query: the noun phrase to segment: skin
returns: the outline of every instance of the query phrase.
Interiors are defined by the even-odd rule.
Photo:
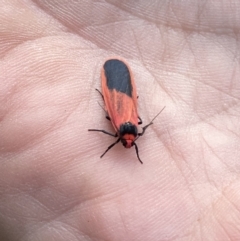
[[[239,17],[240,1],[188,1],[133,1],[14,1],[0,1],[0,51],[1,55],[0,78],[0,241],[36,241],[41,240],[56,241],[123,241],[173,241],[236,241],[240,239],[240,123],[239,119],[240,73],[239,53],[240,49]],[[137,142],[143,165],[138,162],[134,148],[126,149],[120,144],[114,147],[102,159],[98,158],[115,139],[101,133],[87,132],[90,127],[114,132],[110,122],[105,119],[105,114],[98,104],[103,105],[101,97],[94,89],[100,87],[100,69],[105,60],[112,56],[120,56],[128,61],[134,75],[138,93],[139,113],[145,125],[166,105],[163,111]]]

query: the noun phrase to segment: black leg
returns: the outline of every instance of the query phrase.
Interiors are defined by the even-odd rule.
[[[139,156],[138,149],[138,148],[135,142],[133,142],[133,144],[135,147],[136,152],[138,160],[139,160],[142,165],[143,163],[140,158]]]
[[[142,120],[138,115],[139,122],[138,120],[138,125],[142,124]]]
[[[109,146],[107,149],[100,157],[101,158],[115,145],[120,141],[120,138],[118,138],[118,140]]]
[[[154,123],[152,122],[150,122],[150,123],[142,128],[143,129],[142,133],[138,133],[138,136],[142,136],[145,132],[148,127]]]
[[[104,99],[103,94],[97,89],[95,89],[101,96],[104,101]],[[106,118],[107,119],[111,121],[110,117],[107,115]],[[99,104],[102,109],[106,112],[106,110]]]
[[[102,96],[103,100],[104,100],[103,94],[97,89],[94,89]]]
[[[154,117],[150,123],[142,128],[143,129],[142,133],[138,133],[138,136],[142,136],[147,128],[151,125],[153,124],[153,122],[158,116],[165,108],[164,106],[161,111]],[[141,120],[141,119],[139,116],[138,118]]]
[[[96,131],[101,132],[108,135],[115,137],[119,136],[116,134],[118,133],[114,134],[110,133],[104,130],[92,129],[88,129],[88,131]]]

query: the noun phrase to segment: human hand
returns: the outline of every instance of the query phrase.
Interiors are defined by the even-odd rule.
[[[195,240],[213,241],[240,240],[240,211],[239,110],[239,26],[238,15],[239,3],[231,1],[190,3],[182,2],[117,1],[108,0],[104,2],[84,1],[38,1],[30,2],[10,1],[1,3],[1,73],[0,98],[1,102],[0,143],[0,240],[19,240],[23,241],[48,240],[106,240],[149,241],[172,240],[180,241]],[[103,103],[95,88],[100,88],[100,70],[105,60],[112,56],[120,56],[128,61],[133,73],[139,97],[139,114],[146,125],[165,105],[166,108],[137,142],[143,165],[138,162],[134,148],[129,150],[117,145],[100,160],[99,156],[114,140],[104,134],[87,132],[88,128],[99,128],[113,131],[111,125],[105,118],[105,114],[97,102]]]

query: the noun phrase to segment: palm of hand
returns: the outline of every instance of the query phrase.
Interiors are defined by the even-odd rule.
[[[208,7],[176,5],[161,6],[156,12],[156,6],[144,6],[144,1],[137,6],[114,5],[114,1],[106,6],[90,3],[54,3],[54,9],[50,4],[36,1],[37,7],[8,5],[13,11],[3,11],[1,18],[5,29],[1,30],[3,35],[0,92],[2,104],[1,110],[0,205],[2,231],[0,235],[0,240],[149,240],[153,241],[166,240],[239,240],[240,234],[239,157],[239,59],[236,55],[239,50],[238,32],[233,35],[236,23],[227,7],[217,6],[214,11],[209,3]],[[98,127],[111,131],[111,125],[104,118],[104,114],[96,101],[101,101],[94,88],[99,88],[99,71],[105,58],[117,54],[128,59],[134,75],[139,97],[139,113],[146,124],[165,105],[165,110],[138,142],[143,165],[139,165],[133,149],[126,150],[120,145],[113,148],[103,159],[99,159],[100,154],[112,141],[111,137],[86,132],[88,128]],[[191,15],[186,12],[191,8]]]

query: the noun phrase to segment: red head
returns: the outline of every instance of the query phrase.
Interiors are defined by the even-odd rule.
[[[122,143],[125,148],[131,148],[134,144],[134,142],[136,138],[138,135],[138,131],[136,125],[135,125],[130,122],[126,122],[120,126],[119,133],[120,139]]]

